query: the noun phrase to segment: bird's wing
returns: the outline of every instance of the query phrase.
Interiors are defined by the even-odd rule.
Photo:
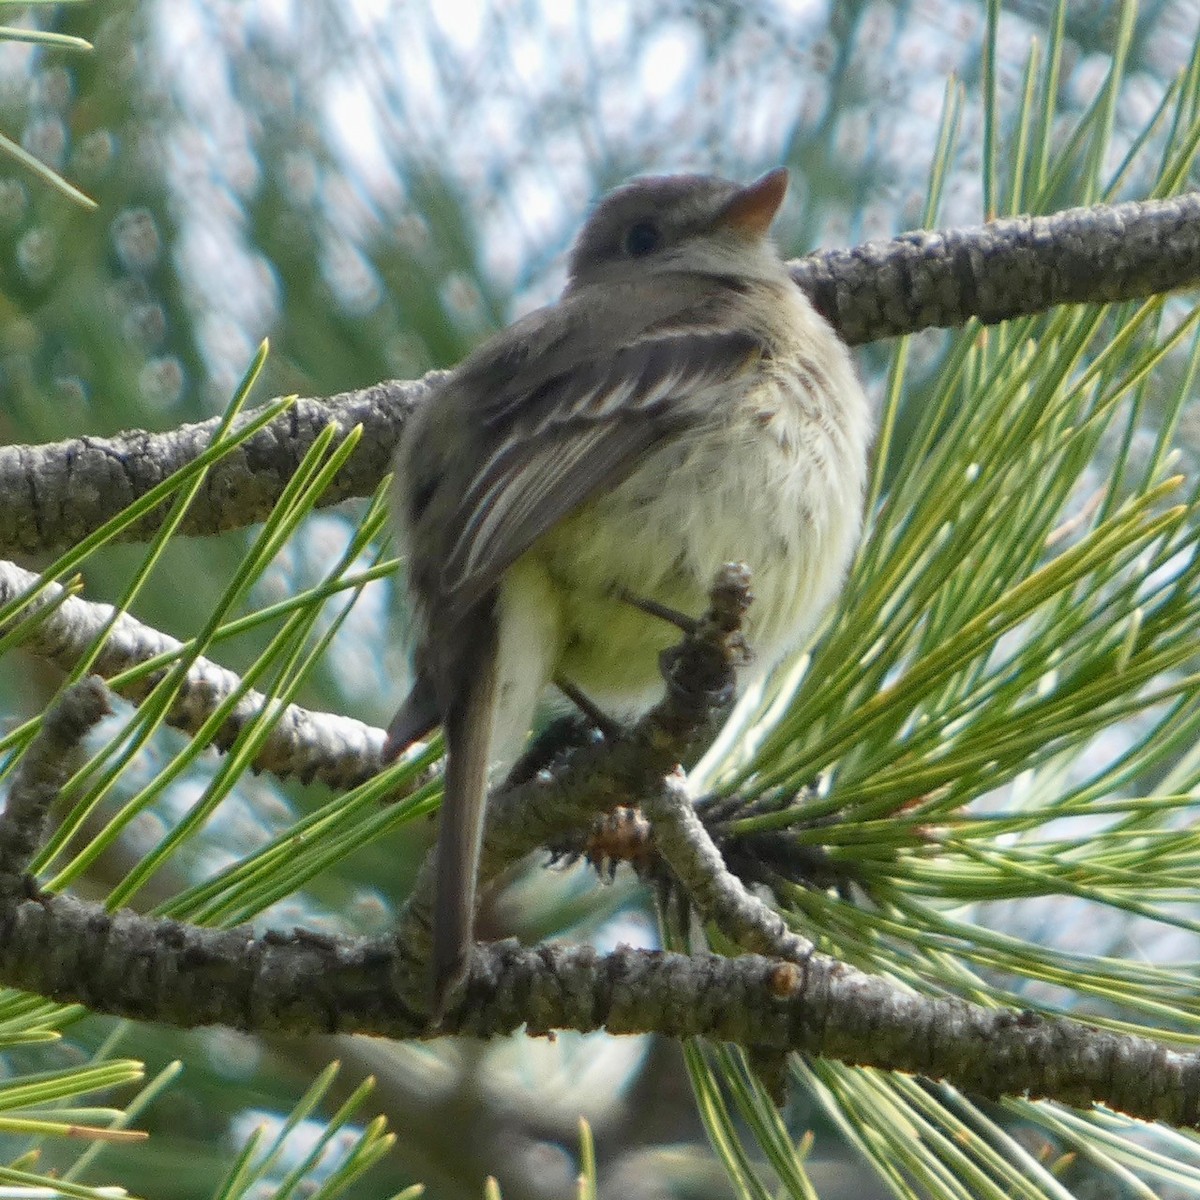
[[[391,761],[413,743],[429,734],[443,719],[434,686],[425,672],[419,672],[406,699],[389,724],[382,756],[385,762]]]
[[[469,484],[455,510],[441,573],[441,598],[454,612],[466,613],[497,581],[500,576],[537,538],[600,491],[625,479],[650,449],[706,420],[727,396],[736,379],[765,351],[759,339],[747,332],[675,327],[645,334],[616,351],[566,363],[553,373],[538,369],[518,370],[478,406],[477,415],[497,431],[496,449],[473,470]]]

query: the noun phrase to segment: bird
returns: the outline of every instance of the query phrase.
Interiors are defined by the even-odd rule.
[[[442,379],[405,422],[395,459],[389,506],[403,552],[415,633],[412,689],[388,727],[386,760],[441,725],[447,746],[432,912],[431,1012],[441,1015],[469,974],[479,856],[488,786],[518,757],[543,697],[581,696],[617,723],[634,719],[663,696],[658,656],[679,634],[630,597],[682,613],[702,613],[717,572],[728,561],[746,562],[752,573],[755,598],[743,630],[754,657],[739,684],[771,671],[810,632],[840,587],[860,533],[873,416],[847,348],[791,278],[769,234],[790,182],[782,166],[745,185],[705,174],[643,176],[613,190],[597,205],[572,246],[564,294],[488,339]]]

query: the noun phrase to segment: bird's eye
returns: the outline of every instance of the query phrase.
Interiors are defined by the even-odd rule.
[[[657,225],[649,221],[640,221],[630,227],[625,236],[624,245],[625,252],[632,257],[639,257],[653,252],[659,248],[662,242],[662,233]]]

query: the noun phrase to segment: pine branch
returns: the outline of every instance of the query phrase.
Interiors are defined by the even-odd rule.
[[[381,769],[384,732],[352,718],[309,710],[293,703],[283,707],[254,761],[254,769],[307,782],[318,780],[336,788],[349,788],[372,777]],[[37,616],[22,632],[23,647],[70,673],[113,619],[113,606],[71,596],[60,584],[49,584],[23,609],[22,617]],[[90,669],[106,680],[161,657],[174,656],[184,644],[121,612],[109,629],[103,647]],[[202,656],[190,665],[166,722],[186,733],[195,734],[241,683],[237,674]],[[250,691],[242,697],[213,740],[217,749],[227,750],[269,702],[260,692]],[[0,608],[30,592],[40,583],[39,577],[11,563],[0,561]],[[115,687],[120,696],[136,704],[147,697],[169,668],[165,667]]]
[[[1132,1116],[1191,1128],[1200,1123],[1200,1055],[1177,1053],[1148,1039],[1100,1031],[1076,1022],[923,997],[819,955],[801,967],[758,956],[682,955],[622,948],[604,956],[589,947],[546,944],[529,950],[508,941],[478,948],[465,1002],[438,1030],[494,1038],[525,1027],[534,1034],[556,1029],[706,1038],[752,1047],[832,1057],[845,1062],[936,1077],[983,1096],[1047,1097],[1079,1106],[1097,1102]],[[191,1027],[217,1023],[241,1030],[299,1035],[337,1031],[407,1039],[427,1034],[423,1015],[406,1001],[417,985],[407,948],[391,940],[359,941],[297,933],[258,937],[249,929],[217,931],[100,908],[66,896],[6,897],[0,905],[0,974],[6,984],[114,1015]]]
[[[1194,285],[1200,277],[1200,193],[1188,193],[1171,199],[1074,208],[1046,217],[1016,216],[965,229],[936,232],[917,231],[854,248],[811,255],[790,264],[792,277],[849,345],[856,345],[934,327],[955,328],[974,318],[988,325],[1068,303],[1108,303],[1142,298]]]
[[[1067,303],[1101,303],[1140,298],[1195,284],[1200,278],[1200,193],[1170,199],[1072,209],[1050,217],[1014,218],[956,231],[911,233],[849,250],[819,252],[791,263],[793,278],[848,342],[858,344],[935,327],[959,327],[973,317],[989,324]],[[37,447],[0,447],[0,555],[60,550],[75,544],[209,446],[216,420],[157,434],[135,431],[110,438],[84,437]],[[365,431],[359,448],[325,494],[322,505],[371,494],[388,469],[405,417],[443,376],[435,371],[416,381],[392,381],[325,399],[303,399],[215,466],[181,526],[184,533],[204,536],[263,521],[319,432],[332,422],[342,434],[360,423]],[[130,541],[151,536],[161,515],[153,514],[123,535]]]
[[[1186,1126],[1200,1125],[1200,1056],[1180,1054],[1147,1039],[1092,1029],[1078,1022],[925,997],[820,954],[753,910],[756,903],[729,880],[711,842],[669,781],[653,811],[662,828],[661,846],[700,906],[740,941],[773,948],[787,958],[674,954],[621,948],[605,956],[587,947],[545,945],[526,950],[509,941],[477,948],[465,993],[437,1030],[492,1038],[525,1027],[536,1034],[561,1029],[708,1038],[738,1044],[757,1054],[799,1051],[883,1069],[918,1073],[985,1096],[1043,1096],[1074,1104],[1102,1103],[1128,1115]],[[102,688],[93,677],[64,692],[18,765],[0,825],[0,981],[109,1014],[192,1027],[214,1023],[260,1033],[356,1032],[407,1038],[430,1035],[422,1003],[427,954],[428,868],[394,937],[370,940],[320,936],[303,931],[258,936],[249,928],[215,931],[44,893],[25,872],[85,735],[106,710]],[[707,737],[726,711],[739,641],[730,612],[744,605],[748,579],[734,570],[714,592],[713,612],[672,658],[667,699],[612,750],[593,748],[512,790],[490,806],[485,874],[493,875],[559,829],[640,793]]]

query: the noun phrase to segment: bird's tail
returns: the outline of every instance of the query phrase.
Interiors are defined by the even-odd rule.
[[[433,998],[435,1019],[441,1016],[450,998],[467,973],[472,945],[477,875],[485,809],[498,672],[498,642],[495,622],[489,613],[467,641],[471,653],[463,655],[461,676],[444,720],[448,757],[437,847],[433,926]]]

